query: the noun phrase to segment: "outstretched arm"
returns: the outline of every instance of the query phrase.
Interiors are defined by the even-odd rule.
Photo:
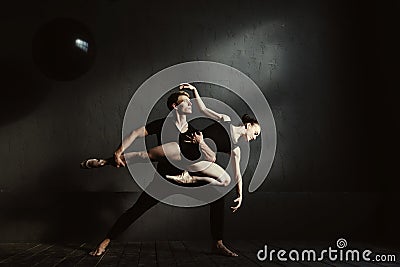
[[[234,213],[241,205],[242,201],[242,178],[240,170],[240,149],[241,148],[237,147],[232,150],[232,151],[231,155],[234,172],[234,177],[237,183],[236,185],[237,197],[233,202],[237,202],[237,206],[231,207]]]
[[[133,131],[122,141],[122,142],[119,147],[118,147],[114,153],[114,159],[116,163],[117,168],[121,166],[125,167],[125,164],[121,157],[122,153],[139,137],[144,137],[148,135],[146,128],[143,126]]]
[[[196,87],[188,83],[184,83],[180,85],[180,89],[188,89],[192,91],[193,92],[195,101],[198,106],[200,111],[206,116],[215,120],[220,121],[231,121],[230,117],[224,114],[221,114],[214,111],[206,107],[199,94]]]

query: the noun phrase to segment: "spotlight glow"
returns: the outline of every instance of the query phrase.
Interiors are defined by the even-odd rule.
[[[89,46],[87,42],[80,39],[76,39],[75,42],[76,47],[77,47],[86,52],[88,52],[88,46]]]

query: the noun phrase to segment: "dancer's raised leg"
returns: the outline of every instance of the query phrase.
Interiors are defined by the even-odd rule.
[[[153,161],[157,161],[161,159],[162,158],[166,157],[170,160],[176,161],[181,160],[180,152],[181,153],[179,146],[176,142],[171,142],[149,149],[148,151],[132,152],[125,153],[124,156],[126,161],[134,163],[145,162],[149,160]]]
[[[171,142],[152,148],[148,151],[128,152],[121,156],[122,161],[126,164],[127,161],[134,163],[147,162],[148,160],[153,161],[157,161],[166,156],[170,160],[175,160],[177,161],[181,159],[179,145],[175,142]],[[106,159],[88,159],[84,161],[80,164],[82,168],[89,169],[94,168],[98,168],[103,167],[109,165],[116,166],[114,156]]]

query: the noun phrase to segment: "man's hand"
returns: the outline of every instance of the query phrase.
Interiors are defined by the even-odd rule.
[[[122,158],[122,154],[115,152],[114,155],[114,160],[116,164],[117,169],[118,168],[122,166],[123,167],[125,167],[125,163]]]
[[[237,205],[233,207],[230,208],[234,211],[232,212],[236,212],[239,207],[241,206],[242,200],[242,195],[239,195],[238,198],[235,199],[234,202],[237,202]]]

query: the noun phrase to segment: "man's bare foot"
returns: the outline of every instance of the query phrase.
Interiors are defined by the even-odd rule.
[[[212,252],[218,254],[230,257],[237,257],[238,255],[230,250],[223,244],[222,240],[218,240],[215,245],[215,243],[214,243],[212,248]]]
[[[80,167],[84,169],[88,169],[95,168],[104,167],[102,166],[106,165],[107,161],[103,159],[88,159],[80,163]]]
[[[110,242],[110,239],[107,238],[105,239],[97,246],[96,250],[90,252],[89,254],[92,256],[100,256],[104,254]]]

